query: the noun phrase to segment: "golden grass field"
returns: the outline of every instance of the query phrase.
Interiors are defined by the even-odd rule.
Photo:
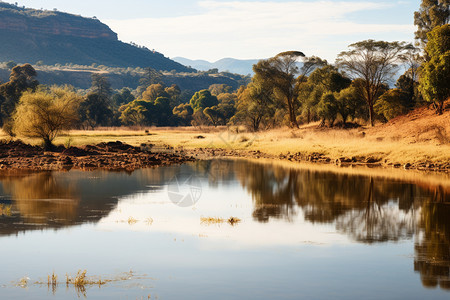
[[[188,149],[203,148],[219,148],[233,150],[257,150],[271,155],[275,155],[300,152],[304,154],[320,153],[332,159],[343,157],[372,157],[388,163],[401,164],[423,162],[439,164],[450,163],[450,113],[448,109],[443,115],[437,116],[433,110],[424,107],[416,110],[407,115],[396,118],[387,123],[373,127],[363,127],[352,129],[326,128],[318,128],[317,122],[302,126],[298,129],[282,128],[254,133],[245,131],[241,128],[213,127],[196,128],[192,127],[162,128],[101,128],[94,130],[73,130],[62,135],[55,140],[55,144],[78,146],[118,140],[133,145],[150,144],[159,145],[166,145]],[[39,144],[40,140],[23,138],[23,141],[33,144]],[[0,133],[0,139],[7,139],[6,134]]]

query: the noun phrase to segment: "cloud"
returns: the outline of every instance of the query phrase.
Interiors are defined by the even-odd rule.
[[[202,11],[195,15],[176,17],[121,20],[104,20],[119,36],[122,40],[131,41],[148,46],[167,55],[216,60],[224,57],[247,58],[264,58],[289,49],[303,51],[308,55],[318,55],[333,61],[336,54],[345,48],[348,44],[365,35],[363,39],[374,38],[381,35],[392,36],[393,32],[400,36],[412,35],[414,29],[413,25],[386,24],[359,24],[349,20],[349,16],[355,13],[364,14],[376,10],[391,9],[394,3],[382,2],[348,2],[322,1],[306,2],[302,1],[290,2],[250,2],[236,1],[230,2],[208,1],[197,2]]]

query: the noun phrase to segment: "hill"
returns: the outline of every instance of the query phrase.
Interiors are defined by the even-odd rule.
[[[37,79],[41,84],[50,85],[60,85],[69,84],[80,89],[87,89],[91,87],[92,73],[99,73],[107,77],[113,89],[122,89],[124,86],[135,90],[140,84],[140,80],[144,75],[144,69],[140,68],[117,68],[102,66],[92,67],[94,66],[79,66],[75,65],[53,66],[38,65],[34,66],[37,72]],[[168,86],[175,84],[183,90],[197,91],[202,89],[206,89],[213,84],[225,84],[230,86],[234,89],[238,88],[242,85],[248,84],[250,78],[241,75],[228,73],[208,74],[207,72],[185,73],[163,72],[162,81]],[[11,71],[4,64],[0,63],[0,82],[8,82]]]
[[[29,63],[34,64],[38,62],[50,65],[71,63],[83,65],[97,64],[118,67],[151,67],[157,70],[162,70],[182,72],[192,72],[193,70],[166,57],[162,54],[148,49],[144,47],[140,47],[119,41],[116,34],[106,25],[94,18],[86,18],[62,12],[31,9],[0,2],[0,61],[14,61],[18,63]]]
[[[198,70],[205,71],[216,68],[221,72],[228,72],[240,74],[244,75],[253,74],[252,66],[260,60],[256,59],[246,60],[242,60],[231,58],[225,58],[212,63],[205,60],[191,60],[186,58],[180,57],[176,57],[172,59],[186,66],[189,66]]]

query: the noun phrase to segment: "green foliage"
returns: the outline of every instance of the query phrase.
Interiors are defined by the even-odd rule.
[[[43,138],[45,149],[52,149],[52,142],[63,129],[68,129],[73,125],[77,118],[77,113],[78,107],[81,101],[81,97],[74,92],[72,88],[67,87],[53,87],[47,90],[41,89],[35,92],[29,91],[25,92],[22,96],[13,117],[14,126],[13,129],[19,135],[34,138]]]
[[[95,93],[92,93],[87,95],[86,99],[82,102],[79,108],[79,112],[81,124],[90,128],[93,129],[97,126],[103,126],[108,125],[112,120],[113,115],[113,111],[110,104],[108,100]]]
[[[120,91],[113,96],[112,101],[114,105],[119,106],[132,102],[135,98],[130,89],[128,88],[122,88]]]
[[[352,80],[342,75],[334,66],[326,65],[320,68],[316,68],[305,81],[300,83],[299,88],[298,96],[301,101],[301,106],[302,114],[308,123],[318,117],[320,118],[329,120],[334,119],[329,116],[327,112],[337,106],[337,103],[330,104],[329,101],[338,101],[333,99],[328,95],[324,101],[323,96],[329,93],[337,92],[349,86]]]
[[[273,99],[271,90],[256,80],[245,87],[241,87],[237,94],[237,99],[236,107],[237,111],[230,121],[233,124],[243,124],[253,131],[258,131],[262,124],[264,128],[269,127],[274,115],[276,111],[276,105]]]
[[[426,46],[426,52],[430,55],[430,60],[424,63],[421,67],[420,72],[419,89],[426,101],[434,103],[437,113],[442,115],[443,111],[443,104],[450,96],[450,32],[450,24],[437,27],[428,34],[428,42]]]
[[[205,108],[203,112],[205,116],[207,116],[213,125],[216,126],[220,124],[220,123],[224,123],[224,117],[217,106],[212,106],[214,107],[209,107]]]
[[[127,104],[121,106],[119,110],[121,113],[120,120],[123,125],[139,125],[137,126],[147,125],[147,116],[148,108],[152,106],[151,102],[139,100],[135,100]]]
[[[450,0],[422,0],[419,11],[414,13],[414,25],[418,26],[418,29],[415,33],[415,38],[419,40],[424,48],[425,44],[426,46],[428,40],[427,33],[431,32],[435,27],[443,25],[448,24],[450,17]]]
[[[97,73],[93,73],[91,76],[92,80],[91,91],[92,94],[96,94],[100,97],[106,100],[107,99],[111,96],[112,92],[111,86],[109,82],[107,77],[103,75]]]
[[[193,110],[189,103],[183,103],[173,108],[173,114],[177,121],[177,124],[186,126],[191,125],[191,123],[193,119]]]
[[[368,40],[359,42],[349,45],[350,50],[341,52],[338,56],[337,62],[340,68],[348,72],[354,79],[358,78],[364,80],[364,97],[368,107],[370,124],[374,126],[375,116],[373,107],[383,87],[395,74],[398,68],[396,63],[404,53],[409,51],[413,46],[404,42],[391,42]]]
[[[237,94],[233,93],[222,93],[217,96],[219,102],[218,106],[217,106],[219,110],[223,117],[224,121],[225,124],[229,122],[231,118],[235,115],[236,111]]]
[[[338,103],[339,113],[343,120],[344,125],[350,117],[353,119],[357,118],[365,120],[367,119],[367,112],[365,102],[363,97],[362,92],[360,87],[358,87],[358,81],[352,83],[349,87],[342,90],[336,95],[336,99]]]
[[[20,98],[25,91],[29,89],[31,90],[35,90],[39,83],[35,78],[37,74],[34,68],[29,64],[23,64],[25,65],[17,66],[13,67],[10,74],[10,81],[0,85],[0,122],[2,126],[10,118],[13,113]]]
[[[234,90],[233,89],[232,87],[225,84],[212,84],[214,85],[210,85],[210,86],[208,89],[212,95],[217,96],[224,93],[230,93]]]
[[[325,120],[328,120],[330,126],[333,126],[335,120],[336,120],[339,109],[337,101],[333,93],[331,92],[327,92],[322,95],[320,102],[319,101],[317,111],[319,116],[320,117],[321,117],[323,121],[322,123],[324,124]]]
[[[414,104],[412,101],[412,99],[408,93],[400,89],[396,88],[387,91],[382,95],[374,106],[375,111],[378,115],[382,115],[386,120],[390,120],[398,116],[406,113],[412,108]]]
[[[159,97],[169,97],[169,95],[165,90],[163,85],[158,83],[158,84],[150,84],[142,94],[141,99],[146,101],[153,102]]]
[[[211,93],[207,90],[202,90],[200,91],[195,93],[193,97],[191,98],[190,103],[191,106],[194,112],[194,114],[198,112],[199,111],[203,111],[205,108],[214,106],[218,104],[218,100],[216,96],[211,95]]]
[[[299,69],[296,63],[299,57],[304,57],[304,53],[297,51],[289,51],[280,53],[274,57],[266,60],[262,60],[252,67],[255,73],[253,81],[258,82],[269,90],[272,90],[273,97],[285,107],[289,114],[289,120],[290,126],[298,127],[297,118],[297,110],[299,105],[297,97],[297,76],[299,73]]]
[[[153,114],[149,117],[154,120],[154,124],[160,126],[168,126],[173,125],[172,122],[173,113],[170,104],[170,99],[166,97],[159,97],[155,100],[154,104],[154,108],[152,112]]]

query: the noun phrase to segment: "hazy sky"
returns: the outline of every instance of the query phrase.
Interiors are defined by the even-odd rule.
[[[260,0],[249,1],[245,0],[232,1],[222,0],[205,1],[187,0],[126,0],[78,0],[74,1],[48,0],[22,0],[17,3],[27,7],[59,10],[89,17],[95,16],[118,33],[120,40],[127,42],[131,41],[158,51],[169,57],[181,56],[192,59],[202,59],[213,61],[227,57],[242,59],[257,59],[270,57],[287,50],[298,50],[304,52],[307,56],[316,55],[333,62],[340,51],[346,50],[348,45],[361,40],[370,39],[393,41],[400,40],[413,42],[415,28],[413,24],[413,12],[419,8],[420,0],[387,1],[331,0],[318,1]],[[3,1],[13,3],[16,1]]]

